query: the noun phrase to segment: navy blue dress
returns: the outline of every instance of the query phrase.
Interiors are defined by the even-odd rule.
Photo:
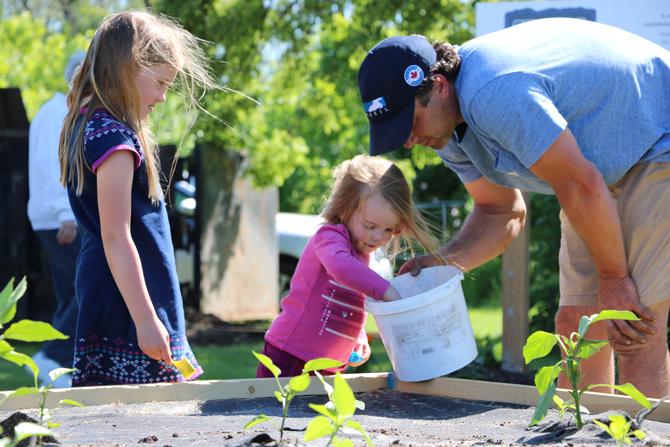
[[[84,148],[86,161],[84,190],[80,196],[75,194],[77,184],[68,184],[69,199],[82,234],[82,248],[78,259],[75,289],[80,308],[76,333],[74,367],[78,369],[73,375],[73,386],[88,386],[122,384],[135,384],[185,381],[184,377],[176,368],[151,358],[140,350],[135,325],[111,272],[104,253],[99,220],[96,169],[114,150],[132,150],[136,159],[132,190],[131,235],[139,253],[147,289],[158,317],[165,326],[170,336],[172,360],[188,358],[198,371],[191,379],[203,374],[185,337],[184,312],[167,214],[163,200],[154,206],[148,196],[148,181],[145,168],[145,154],[136,135],[105,110],[97,110],[86,123]],[[84,119],[82,114],[77,128]]]

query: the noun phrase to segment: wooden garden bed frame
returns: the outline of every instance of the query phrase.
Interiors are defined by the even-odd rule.
[[[48,397],[47,405],[51,407],[63,399],[70,399],[88,406],[111,404],[126,404],[244,398],[273,397],[278,388],[275,379],[239,379],[237,380],[221,380],[175,383],[55,389],[51,391]],[[461,399],[491,401],[532,406],[537,405],[539,398],[536,388],[532,386],[450,378],[439,378],[422,382],[402,382],[391,373],[343,374],[354,393],[369,392],[386,389],[410,393],[431,395]],[[613,410],[621,410],[632,416],[643,408],[629,396],[589,392],[585,392],[581,403],[592,412],[597,413]],[[37,398],[35,394],[8,398],[0,407],[0,412],[35,409]],[[646,419],[670,423],[670,402],[664,402]],[[307,395],[325,395],[323,387],[318,379],[313,378],[308,389],[300,394]],[[571,398],[566,390],[559,389],[557,395],[565,400]],[[3,390],[0,394],[0,399],[11,392]],[[288,379],[279,379],[282,386],[288,383]],[[649,399],[653,405],[658,399]]]

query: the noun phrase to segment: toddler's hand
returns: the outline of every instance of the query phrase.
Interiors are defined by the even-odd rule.
[[[401,300],[402,298],[397,291],[393,286],[389,286],[385,293],[382,295],[381,300],[387,302],[392,301]]]
[[[156,317],[152,320],[144,323],[136,324],[138,338],[140,349],[148,356],[155,360],[163,360],[169,365],[173,365],[171,354],[169,339],[169,334],[161,321]]]
[[[371,352],[367,339],[359,339],[357,343],[354,348],[349,360],[348,364],[355,367],[361,365],[367,361],[370,358]]]

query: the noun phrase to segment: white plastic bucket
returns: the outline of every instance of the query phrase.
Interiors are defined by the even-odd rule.
[[[460,369],[474,360],[478,353],[461,285],[463,278],[462,272],[454,267],[441,267],[424,268],[419,275],[414,277],[409,274],[402,275],[391,280],[391,284],[404,299],[392,302],[377,301],[367,296],[365,302],[365,309],[374,316],[380,334],[398,379],[407,382],[413,382],[433,379]]]

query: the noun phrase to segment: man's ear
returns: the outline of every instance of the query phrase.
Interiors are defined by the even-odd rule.
[[[434,95],[435,94],[440,95],[444,97],[449,97],[449,87],[447,79],[443,75],[439,74],[432,75],[434,81],[432,89]]]

